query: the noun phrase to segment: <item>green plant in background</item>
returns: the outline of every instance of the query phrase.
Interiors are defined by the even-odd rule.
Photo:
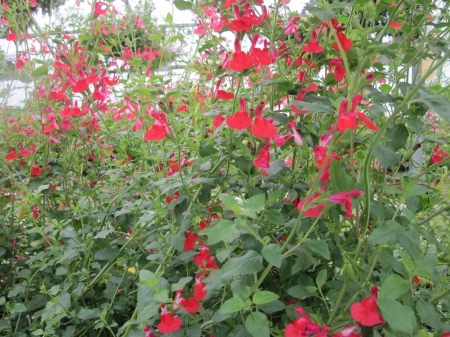
[[[449,336],[450,295],[447,226],[450,206],[446,197],[448,189],[448,103],[445,84],[427,85],[427,78],[448,60],[448,21],[428,14],[448,10],[427,0],[415,3],[323,2],[305,7],[310,13],[304,17],[284,15],[289,1],[278,1],[271,6],[260,0],[209,2],[174,0],[177,9],[195,12],[199,23],[192,36],[195,43],[182,74],[175,78],[153,73],[153,69],[173,59],[172,46],[184,37],[158,30],[143,11],[149,3],[116,14],[111,2],[94,1],[88,19],[72,15],[73,32],[47,27],[62,34],[49,40],[42,28],[36,41],[11,37],[19,51],[15,64],[16,70],[31,77],[35,88],[23,108],[2,107],[0,174],[0,335],[7,336],[267,336]],[[8,11],[6,18],[15,32],[21,32],[15,11]],[[417,150],[423,149],[423,162],[414,162],[415,170],[407,170]],[[423,60],[431,60],[423,71],[417,71]],[[386,36],[403,36],[386,44]],[[167,14],[166,21],[171,29],[173,18]],[[378,19],[383,12],[385,22],[381,26]],[[233,36],[229,48],[225,35]]]

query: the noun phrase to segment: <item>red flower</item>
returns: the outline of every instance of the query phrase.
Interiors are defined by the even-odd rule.
[[[167,311],[165,304],[161,305],[162,312],[160,318],[160,322],[157,327],[160,332],[164,334],[167,334],[173,331],[177,331],[181,326],[182,322],[181,318],[175,317],[174,317],[172,313],[168,312]]]
[[[16,41],[18,37],[17,36],[13,29],[14,28],[10,28],[10,32],[8,36],[7,34],[6,40],[9,41]]]
[[[80,79],[76,84],[72,86],[72,91],[75,93],[80,93],[88,89],[89,85],[88,81],[85,79]]]
[[[285,334],[285,337],[303,337],[315,335],[313,336],[317,337],[325,337],[330,327],[326,326],[321,327],[317,323],[313,323],[310,317],[306,314],[302,308],[297,308],[294,310],[302,316],[302,317],[296,319],[286,326],[284,334]]]
[[[219,269],[217,265],[215,264],[214,257],[213,255],[209,254],[209,247],[205,247],[200,250],[199,254],[195,255],[194,258],[194,263],[199,266],[203,268]]]
[[[224,5],[225,8],[231,7],[234,3],[236,3],[237,0],[226,0],[225,4]]]
[[[377,287],[373,286],[371,290],[371,297],[367,297],[360,302],[353,303],[350,309],[351,315],[355,321],[359,322],[362,326],[372,326],[385,323],[384,319],[378,311],[378,307],[376,302],[377,298]]]
[[[375,124],[361,112],[359,112],[357,113],[358,119],[359,119],[363,122],[364,122],[367,127],[371,130],[375,131],[379,131],[379,130]]]
[[[240,43],[238,39],[236,39],[235,42],[235,53],[233,54],[233,58],[228,64],[229,68],[230,68],[235,71],[240,71],[251,68],[255,63],[255,61],[253,57],[248,55],[244,52],[242,52],[240,47]]]
[[[304,218],[305,217],[309,217],[316,218],[320,216],[322,212],[325,207],[325,203],[319,203],[312,201],[315,199],[321,196],[323,194],[319,193],[316,193],[311,196],[308,206],[310,207],[303,213]],[[303,211],[303,207],[305,203],[306,200],[300,200],[297,206],[298,211],[301,212]],[[313,205],[318,205],[316,206],[311,206]]]
[[[220,114],[216,116],[213,121],[213,126],[217,128],[220,127],[225,120],[225,119],[222,114]]]
[[[200,307],[200,303],[197,298],[193,297],[188,298],[190,299],[182,298],[180,303],[182,307],[184,307],[185,310],[190,313],[197,313]]]
[[[300,134],[297,130],[294,123],[290,122],[287,123],[287,124],[291,129],[293,133],[294,139],[295,144],[301,146],[303,144],[303,140]]]
[[[219,90],[220,84],[221,84],[221,80],[219,79],[216,84],[215,93],[215,98],[218,99],[230,100],[234,98],[234,94],[231,92],[227,92],[223,90]]]
[[[196,273],[195,280],[194,293],[194,297],[199,300],[200,300],[204,299],[207,294],[208,291],[203,289],[206,285],[205,283],[200,281],[200,276],[197,274]]]
[[[185,99],[182,99],[182,101],[183,105],[175,110],[178,112],[187,111],[188,109],[188,107]]]
[[[193,234],[191,233],[192,231],[193,230],[189,229],[189,233],[185,234],[185,238],[183,250],[188,251],[193,250],[195,246],[195,242],[198,240],[198,236],[197,234]]]
[[[331,195],[328,199],[332,202],[336,204],[345,204],[346,213],[345,218],[353,218],[355,217],[351,210],[352,204],[351,196],[355,197],[356,196],[362,196],[361,192],[360,191],[356,189],[348,192],[342,192]]]
[[[447,158],[449,157],[449,154],[444,151],[445,150],[439,149],[439,145],[436,145],[432,153],[430,160],[433,163],[438,163],[444,160],[444,157]]]
[[[341,33],[337,33],[338,39],[343,50],[346,51],[350,50],[352,48],[353,42],[352,40],[347,38],[344,33],[340,32]],[[336,42],[335,41],[332,45],[335,50],[339,52],[340,50],[339,44]]]
[[[272,144],[271,142],[267,142],[260,151],[257,157],[253,162],[256,167],[258,167],[263,174],[268,175],[268,173],[263,169],[271,167],[270,166],[270,154],[268,150]]]
[[[154,123],[151,129],[147,131],[147,132],[144,138],[145,141],[152,140],[157,141],[162,140],[166,136],[170,134],[170,130],[166,120],[166,118],[164,114],[159,112],[153,112],[152,110],[151,115],[155,118]]]
[[[14,160],[18,158],[15,152],[14,148],[10,148],[10,153],[5,156],[5,159],[9,161],[10,161]]]
[[[32,214],[34,219],[37,219],[39,217],[40,213],[40,212],[36,204],[33,207]]]
[[[420,280],[418,276],[415,276],[413,279],[413,283],[417,284],[420,283]]]
[[[43,174],[43,171],[38,167],[38,163],[36,162],[35,162],[31,169],[31,173],[32,175],[39,176]]]
[[[337,124],[337,128],[339,132],[343,132],[347,129],[351,129],[356,130],[357,123],[356,122],[356,114],[351,111],[347,113],[348,101],[349,100],[343,100],[340,105],[340,107],[338,119]]]
[[[177,191],[175,192],[173,197],[167,196],[166,199],[165,198],[167,204],[170,204],[172,200],[174,200],[178,199],[179,195],[179,192]]]
[[[311,41],[302,47],[302,49],[304,52],[313,53],[322,53],[324,50],[324,48],[316,41],[318,32],[320,30],[316,29],[315,29],[312,34],[312,36]]]
[[[262,108],[264,104],[262,101],[258,106],[256,112],[256,117],[254,122],[250,129],[251,133],[256,137],[265,138],[263,139],[272,138],[277,134],[276,126],[271,123],[266,119],[262,116]]]
[[[231,128],[237,130],[242,130],[246,129],[251,125],[252,121],[252,119],[248,116],[248,112],[246,110],[246,105],[244,100],[241,96],[240,101],[240,106],[241,110],[239,111],[234,115],[228,116],[227,119],[227,125]]]
[[[390,28],[394,28],[394,29],[398,30],[402,28],[402,24],[397,22],[391,22],[389,25]]]

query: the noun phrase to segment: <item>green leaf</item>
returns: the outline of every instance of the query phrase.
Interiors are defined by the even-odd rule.
[[[223,240],[225,240],[228,242],[232,241],[241,235],[235,223],[229,220],[220,220],[218,223],[211,227],[204,229],[201,233],[208,236],[208,245],[213,245]]]
[[[343,192],[353,190],[355,186],[355,180],[349,175],[344,171],[342,162],[335,160],[331,160],[330,169],[329,171],[330,175],[330,179],[333,189],[333,193]]]
[[[285,310],[286,306],[283,302],[279,300],[275,300],[275,301],[266,304],[260,305],[258,305],[258,308],[263,311],[267,314],[271,314],[275,312],[279,312],[280,311]]]
[[[271,244],[264,246],[261,252],[264,258],[265,259],[270,263],[276,267],[279,268],[281,267],[282,259],[281,253],[281,249],[280,245],[276,244]]]
[[[242,299],[244,301],[249,298],[251,294],[251,290],[249,286],[242,280],[233,280],[231,284],[231,290],[234,297],[238,297]]]
[[[278,299],[279,297],[278,295],[272,292],[268,291],[257,291],[253,296],[253,303],[256,304],[264,304],[269,303]]]
[[[309,246],[312,251],[321,256],[327,260],[330,260],[330,251],[326,241],[322,240],[312,240],[309,242]]]
[[[270,337],[270,334],[269,323],[267,319],[266,315],[260,312],[252,312],[247,318],[245,322],[245,328],[250,332],[253,337]]]
[[[254,196],[253,196],[249,199],[243,203],[243,210],[242,214],[249,216],[251,218],[256,219],[257,217],[257,213],[263,210],[265,205],[265,195],[263,194],[258,194]]]
[[[397,274],[392,274],[385,280],[381,287],[380,292],[380,298],[384,298],[397,299],[405,293],[410,289],[409,282]]]
[[[167,19],[165,19],[168,24],[171,25],[172,25],[173,21],[173,17],[172,17],[171,13],[167,13],[166,18]]]
[[[207,142],[205,142],[201,144],[199,151],[200,156],[203,157],[208,157],[218,152],[219,151],[212,146],[212,145]]]
[[[185,285],[190,282],[193,278],[194,277],[183,277],[176,283],[171,285],[171,292],[174,292],[178,290],[184,289]]]
[[[219,197],[219,198],[226,208],[231,211],[237,214],[241,213],[240,212],[240,210],[238,202],[235,198],[229,195],[224,194],[220,194]]]
[[[108,247],[106,248],[101,250],[96,253],[95,253],[94,257],[99,260],[105,260],[109,262],[111,262],[115,260],[119,254],[119,249],[116,247]]]
[[[316,293],[317,288],[313,286],[305,286],[297,285],[288,289],[287,293],[291,296],[300,300],[302,300],[315,295]]]
[[[327,276],[327,271],[326,269],[322,269],[318,274],[316,278],[316,283],[318,288],[320,289],[325,284]]]
[[[186,336],[189,337],[200,337],[202,335],[202,331],[200,327],[198,326],[190,326],[186,331]]]
[[[244,302],[238,297],[233,297],[225,301],[219,310],[219,313],[224,314],[232,313],[240,311],[244,306]]]
[[[429,108],[433,111],[435,112],[448,121],[450,121],[450,108],[449,110],[450,103],[448,99],[443,95],[434,95],[423,92],[425,93],[421,93],[421,101]]]
[[[177,9],[182,11],[185,10],[191,10],[192,8],[192,2],[188,1],[180,0],[174,0],[173,3]]]
[[[407,128],[404,124],[397,124],[391,128],[387,130],[386,135],[387,137],[391,139],[391,141],[386,144],[388,146],[395,151],[396,151],[403,147],[407,142],[409,136],[409,132]]]
[[[382,144],[378,144],[375,148],[373,152],[374,157],[380,162],[381,166],[385,169],[393,167],[401,160],[401,156],[399,153],[395,153],[391,148]]]
[[[413,310],[409,307],[403,305],[393,299],[385,298],[379,298],[377,302],[383,317],[389,325],[392,330],[400,331],[412,335],[414,330],[416,326],[416,318]]]
[[[160,288],[152,293],[152,299],[161,303],[165,303],[168,302],[169,298],[169,293],[168,289],[164,288]]]
[[[415,265],[411,258],[408,254],[401,250],[399,250],[398,253],[400,256],[402,260],[403,264],[406,268],[409,273],[411,274],[415,267]]]
[[[440,321],[440,317],[435,307],[430,303],[420,299],[417,302],[417,311],[422,322],[427,325],[430,326],[436,330],[440,330],[442,326],[442,322]]]
[[[26,311],[27,310],[25,305],[22,303],[15,303],[11,309],[10,312],[13,313],[21,313]]]
[[[321,22],[328,23],[333,16],[334,14],[335,13],[331,10],[327,10],[311,6],[312,5],[308,5],[304,7],[306,8],[305,9],[319,19]]]
[[[31,75],[33,77],[38,77],[46,75],[48,75],[48,66],[46,65],[42,65],[34,70]]]
[[[265,217],[265,219],[268,223],[273,224],[279,226],[283,226],[285,221],[284,217],[278,209],[269,209],[271,210],[267,210],[264,215]]]
[[[249,250],[246,254],[240,257],[232,258],[224,264],[221,270],[221,277],[229,276],[250,274],[257,273],[262,269],[263,265],[262,263],[263,261],[262,257],[255,251]]]
[[[220,263],[221,262],[222,262],[229,257],[230,253],[232,252],[232,248],[224,249],[226,248],[220,248],[222,249],[218,249],[215,253],[216,257]]]
[[[323,104],[319,102],[311,103],[300,101],[293,101],[291,102],[297,109],[302,110],[308,110],[309,114],[320,113],[328,113],[332,114],[334,110],[330,107]]]
[[[368,241],[373,244],[385,244],[389,245],[398,243],[400,240],[400,238],[404,231],[404,228],[396,222],[390,220],[385,222],[382,226],[375,229],[370,235]]]
[[[419,258],[419,259],[415,261],[415,267],[412,273],[412,275],[425,277],[433,280],[433,276],[436,271],[436,266],[438,262],[438,260],[437,256],[433,255],[424,255]]]

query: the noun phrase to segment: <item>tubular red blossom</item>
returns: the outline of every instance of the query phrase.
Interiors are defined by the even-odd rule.
[[[164,114],[159,112],[153,112],[152,110],[151,115],[155,118],[154,123],[151,129],[147,131],[146,136],[145,134],[144,140],[146,141],[150,140],[159,141],[163,139],[168,135],[170,134],[170,129],[167,123],[166,118]]]
[[[234,94],[232,92],[228,92],[219,89],[221,84],[221,80],[219,79],[216,84],[215,91],[215,98],[217,99],[230,100],[234,98]]]
[[[235,52],[231,61],[228,62],[228,67],[237,72],[247,69],[251,68],[255,64],[255,60],[254,57],[248,55],[244,52],[241,51],[240,43],[238,39],[236,39],[235,42]]]
[[[176,331],[180,328],[182,324],[182,320],[178,317],[174,317],[172,313],[168,312],[167,311],[165,304],[161,304],[161,310],[162,312],[160,318],[160,322],[158,325],[158,329],[161,333],[166,334],[171,332]]]
[[[285,337],[303,337],[315,335],[313,336],[317,337],[326,337],[326,335],[329,330],[329,326],[324,326],[322,327],[317,324],[319,323],[313,323],[310,317],[306,314],[302,308],[296,308],[296,312],[300,314],[302,317],[296,319],[286,326],[285,331]]]
[[[147,26],[141,21],[140,20],[140,15],[137,15],[135,21],[136,26],[139,28],[143,29]]]
[[[434,149],[431,156],[430,161],[433,163],[438,163],[444,160],[444,158],[448,158],[449,156],[450,155],[443,150],[439,148],[439,144],[437,144]]]
[[[361,192],[360,191],[356,189],[348,192],[341,192],[331,195],[328,199],[332,202],[336,204],[343,204],[345,205],[346,213],[345,218],[353,218],[355,217],[351,210],[352,205],[352,201],[350,197],[358,197],[362,196]]]
[[[256,117],[254,122],[250,129],[251,133],[256,137],[264,138],[265,139],[272,138],[277,134],[276,131],[276,126],[271,123],[266,119],[262,116],[262,109],[264,104],[262,101],[258,106],[256,112]]]
[[[295,144],[300,146],[303,145],[303,140],[300,134],[297,130],[294,123],[290,122],[287,123],[287,124],[291,129],[293,133],[294,139]]]
[[[194,297],[199,300],[201,300],[205,298],[208,292],[209,291],[203,289],[206,285],[205,283],[200,281],[200,275],[198,274],[196,274],[195,278],[194,293]]]
[[[183,104],[182,106],[177,108],[176,111],[178,112],[187,111],[188,109],[188,107],[185,99],[183,99],[185,98],[181,99]]]
[[[38,167],[38,163],[36,162],[35,161],[31,169],[31,174],[37,176],[39,176],[43,174],[43,171]]]
[[[316,41],[319,29],[316,29],[314,30],[313,31],[311,41],[307,44],[302,47],[302,49],[304,52],[313,53],[322,53],[324,50],[324,48]]]
[[[268,150],[272,144],[271,142],[267,142],[260,151],[257,157],[253,162],[256,167],[260,169],[260,170],[263,174],[268,175],[268,173],[263,169],[271,167],[270,166],[270,154]]]
[[[14,148],[11,147],[10,150],[9,155],[8,153],[5,157],[6,160],[11,161],[17,159],[18,159],[18,158],[14,149]]]
[[[333,160],[334,159],[339,161],[340,159],[340,158],[334,151],[330,156],[320,177],[320,181],[322,184],[326,183],[330,181],[329,170],[331,164],[331,160]],[[326,156],[326,152],[325,150],[325,154]]]
[[[339,132],[343,132],[347,129],[351,129],[356,130],[357,123],[356,122],[356,115],[355,113],[351,111],[347,113],[348,104],[348,100],[343,100],[340,105],[340,107],[338,119],[337,124],[337,128]]]
[[[191,297],[187,299],[186,298],[182,298],[180,302],[181,306],[184,307],[185,310],[190,313],[197,313],[200,307],[200,303],[198,299],[194,297]]]
[[[402,28],[402,24],[397,22],[391,22],[389,25],[390,28],[394,28],[394,29],[398,30]]]
[[[341,32],[339,32],[338,34],[337,32],[338,39],[342,47],[343,51],[347,51],[351,49],[353,45],[353,41],[345,36],[345,34]],[[332,45],[332,46],[335,50],[339,52],[340,50],[339,44],[335,41]]]
[[[302,216],[315,218],[320,217],[321,214],[326,205],[323,203],[314,202],[314,200],[323,195],[320,193],[314,193],[311,197],[309,202],[308,205],[309,206],[307,210],[302,214],[304,215]],[[298,211],[301,212],[303,211],[303,208],[306,200],[302,200],[298,202],[297,207]]]
[[[36,204],[33,207],[32,212],[33,218],[36,219],[39,217],[40,213],[39,209]]]
[[[197,234],[192,234],[192,231],[191,228],[187,234],[185,234],[185,239],[184,243],[183,250],[188,251],[193,250],[195,246],[195,243],[198,239],[199,238]]]
[[[377,298],[377,287],[373,286],[371,290],[371,296],[364,299],[360,302],[357,302],[351,305],[350,311],[351,315],[355,321],[359,322],[362,326],[372,326],[385,323],[384,319],[378,311],[378,307],[376,302]]]
[[[216,116],[213,120],[213,126],[217,128],[220,127],[225,120],[225,119],[222,114],[220,114]]]
[[[251,126],[252,120],[248,115],[248,113],[246,110],[246,105],[244,100],[241,96],[240,98],[240,106],[241,110],[236,113],[235,115],[228,116],[227,119],[227,125],[231,128],[237,130],[242,130],[246,129]]]
[[[298,32],[299,27],[296,24],[296,22],[300,20],[300,18],[301,17],[297,16],[293,18],[288,17],[288,24],[285,29],[284,32],[285,35],[291,35],[293,32],[295,35],[295,37],[298,42],[302,41]]]
[[[17,36],[13,29],[13,28],[10,27],[10,33],[7,35],[6,40],[9,41],[16,41],[18,37]]]
[[[209,254],[209,247],[205,247],[200,250],[199,254],[195,255],[194,258],[194,263],[199,266],[203,268],[212,269],[219,269],[217,265],[215,263],[213,254]]]

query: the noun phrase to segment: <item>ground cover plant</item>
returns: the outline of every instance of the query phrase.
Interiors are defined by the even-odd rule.
[[[32,80],[33,89],[23,107],[1,106],[0,146],[0,336],[213,336],[220,337],[317,336],[450,336],[449,236],[448,153],[449,90],[447,83],[431,82],[450,56],[448,4],[429,0],[317,2],[307,6],[308,14],[291,13],[288,0],[173,1],[177,9],[194,12],[199,20],[191,40],[176,31],[171,13],[166,16],[166,29],[147,31],[150,22],[145,11],[120,13],[111,1],[92,1],[88,18],[73,14],[66,19],[71,31],[61,26],[40,26],[29,9],[38,5],[35,0],[2,1],[0,17],[16,50],[14,74]],[[182,73],[158,74],[157,69],[180,56],[180,40],[195,46],[177,61],[186,64]],[[147,1],[139,8],[151,8]]]

